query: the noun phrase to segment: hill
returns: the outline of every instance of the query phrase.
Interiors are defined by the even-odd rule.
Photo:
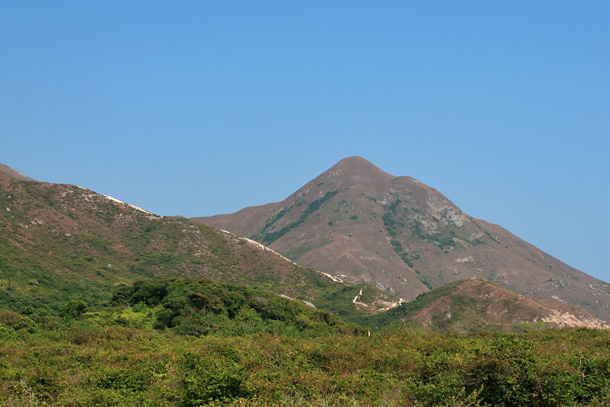
[[[256,240],[303,266],[310,267],[335,275],[351,283],[367,282],[407,300],[413,300],[420,294],[454,281],[475,277],[490,280],[520,294],[549,299],[582,307],[601,320],[610,320],[610,285],[571,267],[515,236],[500,226],[467,215],[439,192],[410,177],[389,175],[361,157],[349,157],[334,165],[281,202],[246,208],[233,214],[193,218],[198,221]]]
[[[373,312],[396,305],[397,300],[371,286],[351,286],[332,276],[297,265],[255,242],[184,218],[159,216],[107,196],[73,185],[26,181],[14,176],[15,171],[0,171],[0,307],[17,311],[29,306],[59,310],[69,300],[81,300],[93,307],[108,303],[115,288],[131,284],[138,280],[172,276],[209,279],[261,288],[322,307],[344,315]],[[368,293],[366,305],[354,304],[351,300],[362,288]]]
[[[0,164],[0,173],[3,173],[2,177],[6,179],[11,178],[23,181],[35,181],[35,180],[25,175],[20,173],[9,167],[3,164]]]
[[[412,302],[406,303],[385,313],[370,317],[368,322],[375,322],[381,326],[393,325],[400,321],[411,327],[428,331],[447,331],[464,333],[484,330],[509,331],[538,327],[558,328],[571,327],[582,327],[600,329],[610,329],[610,327],[581,308],[546,299],[523,296],[488,281],[472,278],[451,283],[421,295]]]
[[[485,323],[501,330],[507,318],[504,312],[543,315],[536,307],[571,315],[588,317],[585,312],[548,301],[530,300],[478,279],[455,282],[421,295],[415,301],[385,313],[362,317],[392,306],[390,297],[369,285],[349,286],[338,278],[297,265],[259,243],[182,218],[160,216],[79,187],[20,180],[0,170],[0,294],[0,399],[11,405],[147,405],[170,406],[229,405],[479,405],[520,406],[607,405],[609,400],[609,331],[597,329],[529,330],[521,333],[479,332],[467,335],[447,335],[395,327],[369,335],[365,329],[345,323],[329,312],[311,307],[309,302],[353,319],[375,321],[380,325],[399,322],[439,330],[465,331]],[[327,203],[309,204],[306,218]],[[239,283],[212,281],[201,276]]]

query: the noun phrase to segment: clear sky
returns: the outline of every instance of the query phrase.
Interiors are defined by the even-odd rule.
[[[408,175],[439,190],[469,215],[496,223],[570,265],[610,283],[610,1],[474,1],[309,0],[271,1],[56,1],[0,0],[0,162],[36,179],[80,185],[163,215],[203,216],[234,212],[244,207],[281,200],[346,156],[359,155],[393,175]]]

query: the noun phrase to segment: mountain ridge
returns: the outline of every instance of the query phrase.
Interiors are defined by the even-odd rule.
[[[21,173],[6,165],[0,163],[0,174],[6,179],[7,177],[15,179],[22,181],[37,181]]]
[[[340,161],[291,194],[283,201],[245,208],[235,213],[193,219],[258,241],[299,264],[333,274],[351,283],[367,282],[409,301],[429,290],[457,280],[474,277],[488,279],[521,294],[552,299],[581,306],[602,320],[610,320],[610,285],[569,266],[516,236],[502,227],[467,215],[438,191],[410,177],[389,175],[361,157],[349,157]]]
[[[322,272],[302,267],[248,239],[179,217],[160,216],[116,199],[75,185],[25,181],[0,171],[0,259],[0,305],[16,311],[26,306],[59,308],[69,300],[81,300],[98,307],[110,299],[113,289],[137,280],[158,277],[178,277],[205,278],[264,289],[346,315],[353,313],[373,313],[397,300],[373,287],[354,287]],[[353,304],[350,299],[361,289],[367,290],[370,301],[366,306]]]

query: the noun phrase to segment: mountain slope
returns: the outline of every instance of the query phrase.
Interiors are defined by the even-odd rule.
[[[194,218],[198,221],[255,239],[299,264],[333,274],[353,283],[368,282],[408,300],[412,300],[419,294],[457,280],[474,277],[487,279],[519,293],[581,306],[602,320],[610,320],[610,285],[594,278],[565,264],[515,236],[501,227],[467,215],[436,190],[409,177],[397,177],[384,172],[363,158],[349,156],[305,185],[282,202],[247,208],[233,214]]]
[[[523,296],[488,281],[472,278],[451,283],[421,295],[416,300],[404,304],[385,313],[369,317],[369,321],[381,326],[395,324],[400,321],[410,326],[430,331],[439,331],[470,332],[484,330],[494,330],[509,331],[520,328],[537,326],[557,328],[570,327],[581,327],[601,329],[610,329],[610,326],[595,318],[589,313],[581,308],[546,299]]]
[[[0,164],[0,173],[2,173],[2,177],[6,179],[11,178],[23,181],[35,181],[35,180],[20,173],[10,167],[7,166],[3,164]]]
[[[0,175],[0,306],[15,310],[28,306],[58,308],[68,300],[79,299],[96,306],[107,302],[116,288],[141,279],[172,276],[202,278],[262,288],[342,313],[375,312],[397,300],[373,287],[353,287],[334,277],[299,266],[255,242],[184,218],[158,216],[110,197],[73,185],[21,181],[3,170]],[[370,302],[366,306],[353,304],[351,300],[361,289],[369,293]]]

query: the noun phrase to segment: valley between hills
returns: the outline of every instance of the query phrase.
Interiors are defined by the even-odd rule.
[[[0,396],[3,405],[156,405],[161,406],[242,405],[497,405],[516,406],[607,405],[610,401],[610,310],[610,286],[553,258],[498,226],[465,214],[437,191],[413,179],[387,174],[361,157],[347,157],[282,201],[244,209],[234,214],[192,219],[161,216],[82,187],[36,181],[6,166],[0,165]]]

